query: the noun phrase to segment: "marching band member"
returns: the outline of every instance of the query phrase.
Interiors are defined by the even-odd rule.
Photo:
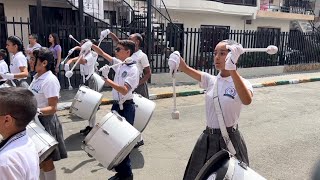
[[[129,36],[129,40],[132,40],[135,44],[135,51],[133,55],[131,56],[132,58],[136,63],[137,67],[139,71],[140,78],[138,87],[133,91],[137,93],[148,99],[149,99],[149,94],[147,85],[147,81],[150,79],[151,75],[151,70],[148,58],[146,54],[140,49],[143,45],[143,40],[142,36],[138,33],[134,33]],[[112,39],[114,41],[117,43],[120,42],[118,38],[114,33],[110,32],[109,35]],[[141,138],[139,142],[138,141],[134,148],[138,148],[140,146],[144,145],[144,142],[141,135]]]
[[[24,88],[10,87],[6,88],[0,88],[0,133],[3,139],[0,143],[0,180],[39,180],[39,157],[35,145],[31,139],[26,133],[26,127],[33,118],[34,118],[37,111],[37,102],[33,94],[28,90]]]
[[[99,91],[97,83],[97,80],[92,76],[95,70],[95,65],[97,61],[98,55],[97,53],[93,51],[89,51],[83,58],[81,58],[79,62],[81,75],[83,76],[84,85],[88,86],[91,89],[98,92]],[[94,115],[89,121],[89,126],[88,126],[80,131],[80,133],[86,136],[92,129],[96,122],[96,116]],[[70,70],[70,64],[77,61],[79,57],[76,57],[71,59],[65,64],[65,68],[64,68],[66,72]],[[80,45],[72,49],[74,50],[81,50],[81,45],[86,42],[90,40],[88,39],[84,39],[86,40],[82,40]],[[93,44],[97,44],[95,40],[92,40]]]
[[[16,84],[11,84],[13,87],[14,85],[19,86],[26,88],[30,87],[29,86],[26,80],[28,76],[28,69],[27,60],[24,53],[24,47],[22,42],[20,38],[16,36],[10,36],[7,40],[6,47],[8,51],[8,52],[13,53],[13,56],[10,65],[10,73],[0,73],[0,76],[4,79],[11,80]]]
[[[132,91],[138,86],[139,80],[139,72],[131,56],[135,50],[135,45],[133,41],[127,40],[120,40],[115,50],[116,57],[112,57],[108,54],[104,52],[98,47],[94,45],[92,47],[97,53],[106,59],[113,64],[118,64],[124,61],[127,63],[113,67],[115,74],[114,81],[108,79],[108,75],[110,68],[108,65],[104,66],[100,70],[105,79],[105,82],[113,88],[112,90],[113,98],[116,101],[113,105],[111,110],[115,110],[122,116],[133,126],[135,114],[135,108],[133,100],[133,96]],[[128,155],[115,169],[117,173],[112,177],[108,180],[132,180],[133,178],[130,159]]]
[[[215,109],[214,98],[218,98],[222,113],[223,120],[222,121],[230,138],[228,142],[232,144],[237,158],[249,165],[249,161],[247,152],[247,148],[244,140],[238,129],[238,122],[241,109],[243,105],[248,105],[252,102],[253,90],[251,83],[247,80],[241,77],[236,70],[236,64],[240,55],[244,52],[242,45],[230,40],[224,40],[217,44],[214,51],[214,63],[216,68],[220,71],[217,76],[213,76],[207,73],[198,71],[186,65],[185,61],[180,56],[179,52],[175,52],[170,55],[169,62],[170,72],[176,73],[177,68],[194,79],[200,82],[200,87],[206,89],[206,93],[205,97],[206,101],[206,115],[207,127],[200,136],[194,148],[185,171],[183,180],[194,180],[201,168],[212,155],[223,149],[229,149],[225,142],[219,123],[219,118],[221,115],[217,115],[217,110]],[[214,97],[215,89],[217,93],[217,97]]]
[[[7,54],[5,50],[4,49],[0,49],[0,73],[5,74],[9,72],[8,66],[6,62],[5,61],[6,56],[7,58]],[[0,79],[0,85],[4,83],[6,80],[7,79]]]
[[[41,47],[43,48],[35,49],[30,59],[30,65],[35,67],[33,68],[37,73],[34,78],[29,88],[34,94],[37,100],[39,110],[41,113],[38,117],[41,123],[45,128],[45,130],[57,140],[58,146],[49,157],[40,164],[41,171],[40,172],[40,179],[51,180],[56,180],[56,174],[55,167],[53,161],[57,161],[61,159],[67,158],[67,153],[65,145],[63,136],[63,132],[61,124],[56,114],[59,95],[60,90],[60,86],[59,82],[57,78],[54,74],[55,73],[54,58],[53,53],[47,48]]]

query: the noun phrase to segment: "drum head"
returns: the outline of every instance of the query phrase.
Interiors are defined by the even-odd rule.
[[[198,174],[196,178],[196,180],[222,180],[224,179],[228,169],[230,156],[229,152],[225,150],[221,150],[210,158],[201,169]]]

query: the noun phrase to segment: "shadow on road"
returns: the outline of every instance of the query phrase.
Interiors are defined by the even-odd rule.
[[[82,141],[83,141],[85,137],[79,133],[76,133],[71,135],[65,139],[65,143],[67,151],[77,151],[82,150],[81,147]]]
[[[133,169],[142,169],[144,166],[144,158],[141,152],[141,150],[137,149],[133,149],[130,155],[131,162],[132,168]]]

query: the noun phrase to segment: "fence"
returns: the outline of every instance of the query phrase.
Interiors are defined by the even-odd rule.
[[[154,27],[152,31],[153,39],[150,45],[143,48],[151,48],[150,62],[153,73],[161,73],[170,71],[167,64],[167,59],[172,51],[178,50],[191,67],[213,74],[218,72],[214,69],[213,58],[213,51],[216,44],[224,39],[232,39],[240,43],[246,48],[264,48],[270,45],[275,45],[279,48],[279,52],[273,56],[266,53],[246,53],[239,59],[238,67],[242,68],[285,65],[319,62],[320,49],[319,45],[320,39],[320,34],[304,34],[300,32],[292,31],[288,32],[266,31],[248,31],[223,29],[215,30],[208,28],[187,28],[183,30],[171,26],[167,26],[167,28],[162,27]],[[77,24],[64,24],[44,23],[42,35],[40,39],[40,44],[47,47],[49,46],[47,39],[48,35],[53,32],[58,33],[61,41],[62,51],[62,57],[66,57],[68,50],[78,44],[68,38],[71,33],[76,39],[80,40],[79,27]],[[9,20],[0,20],[0,44],[1,48],[5,47],[7,37],[11,35],[16,35],[22,38],[25,45],[28,45],[28,36],[36,25],[34,22],[20,18],[17,22],[16,19]],[[121,40],[127,38],[127,34],[134,32],[145,32],[145,28],[139,29],[127,28],[123,28],[115,30],[116,27],[108,26],[104,24],[87,20],[84,27],[85,38],[98,38],[100,31],[108,28],[117,33]],[[113,48],[115,44],[109,38],[101,44],[101,48],[106,52],[113,55]],[[71,82],[73,86],[78,86],[80,82],[79,78],[79,69],[75,68],[76,75],[72,77]],[[62,88],[67,88],[68,85],[62,69],[59,78]],[[99,62],[100,67],[106,64],[107,61],[100,57]]]

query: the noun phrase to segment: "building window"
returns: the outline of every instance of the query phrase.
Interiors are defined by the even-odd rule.
[[[104,11],[104,19],[109,19],[110,24],[112,25],[116,25],[117,24],[116,21],[116,11]]]
[[[221,41],[229,38],[230,26],[209,25],[202,25],[200,26],[201,32],[201,43],[200,50],[203,52],[213,52],[213,48]]]

